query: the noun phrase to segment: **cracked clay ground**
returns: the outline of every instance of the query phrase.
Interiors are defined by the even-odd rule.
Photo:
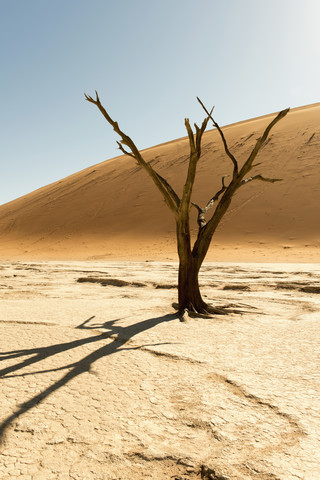
[[[320,301],[320,265],[250,264],[205,264],[201,276],[202,291],[215,305],[237,304],[243,313],[208,319],[190,319],[188,323],[179,322],[171,306],[175,300],[176,264],[155,262],[130,263],[49,262],[45,263],[7,263],[0,266],[0,334],[1,410],[0,480],[138,480],[142,479],[177,480],[214,479],[227,480],[320,480],[320,371],[319,367]],[[114,279],[126,281],[120,287]]]

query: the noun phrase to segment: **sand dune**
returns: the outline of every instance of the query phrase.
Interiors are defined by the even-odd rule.
[[[89,259],[133,258],[140,259],[175,259],[175,225],[171,215],[151,180],[129,157],[121,156],[91,167],[15,200],[0,207],[0,258]],[[258,157],[262,164],[255,172],[284,179],[276,184],[257,182],[242,187],[218,231],[208,258],[220,260],[304,261],[320,262],[320,205],[320,164],[319,157],[320,135],[320,102],[309,106],[293,109],[274,129],[267,144]],[[199,163],[193,201],[202,205],[220,188],[221,176],[231,172],[231,166],[223,151],[220,139],[216,130],[210,130],[204,134],[202,158]],[[186,137],[144,150],[144,156],[161,175],[165,176],[177,191],[181,192],[186,172],[188,156],[188,142]],[[224,131],[232,151],[241,164],[273,115],[265,116],[224,127]],[[193,233],[196,233],[196,213],[193,212]]]

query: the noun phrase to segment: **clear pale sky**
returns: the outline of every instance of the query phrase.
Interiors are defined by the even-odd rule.
[[[120,154],[115,141],[117,137],[95,107],[84,100],[84,92],[93,95],[95,88],[108,112],[132,138],[141,149],[186,135],[184,127],[184,118],[199,122],[204,118],[195,97],[199,95],[208,106],[216,105],[214,118],[223,125],[277,111],[285,107],[295,107],[320,101],[320,0],[38,0],[0,0],[1,81],[0,204],[4,203],[80,170]]]

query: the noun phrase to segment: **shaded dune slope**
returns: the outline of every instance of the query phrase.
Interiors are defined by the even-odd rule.
[[[142,258],[174,258],[175,244],[175,226],[172,216],[152,182],[130,157],[121,156],[91,167],[15,200],[0,207],[0,257],[5,258],[67,258],[72,259],[137,257]],[[283,178],[282,182],[273,184],[254,182],[242,187],[237,194],[217,233],[215,240],[216,252],[224,250],[225,254],[217,258],[227,260],[230,252],[237,248],[261,252],[271,248],[278,249],[292,248],[319,250],[320,226],[320,103],[294,109],[272,130],[270,138],[258,157],[258,161],[263,163],[253,171],[270,177]],[[217,130],[212,130],[204,133],[202,158],[199,162],[193,200],[203,206],[221,186],[221,176],[232,172],[231,163],[224,153]],[[143,155],[172,185],[180,194],[186,174],[188,156],[188,138],[183,138],[144,150]],[[265,116],[224,127],[224,132],[232,152],[242,165],[259,135],[274,115]],[[192,212],[193,233],[197,234],[196,212]]]

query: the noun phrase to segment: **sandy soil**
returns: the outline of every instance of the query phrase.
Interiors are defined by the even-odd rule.
[[[150,178],[136,164],[132,158],[122,156],[93,166],[0,207],[0,259],[111,260],[115,259],[176,260],[175,227],[173,218]],[[273,129],[269,139],[257,158],[261,164],[252,173],[284,180],[274,184],[255,181],[240,188],[215,237],[208,259],[226,261],[320,262],[320,165],[319,158],[320,136],[320,103],[294,109]],[[193,201],[202,206],[221,188],[221,176],[232,173],[231,162],[225,154],[216,130],[210,130],[204,134],[201,160],[198,165]],[[182,138],[143,151],[143,156],[180,194],[185,180],[189,154],[188,139]],[[241,166],[274,114],[223,127],[232,152]],[[197,234],[196,212],[192,211],[192,233]]]
[[[3,263],[0,269],[0,291],[1,425],[0,480],[128,480],[155,479],[286,480],[318,480],[320,476],[320,445],[319,432],[320,406],[319,357],[320,265],[206,263],[201,274],[203,293],[217,305],[236,304],[242,313],[207,319],[192,319],[187,323],[179,322],[171,306],[176,299],[176,265],[169,262],[71,262]]]

